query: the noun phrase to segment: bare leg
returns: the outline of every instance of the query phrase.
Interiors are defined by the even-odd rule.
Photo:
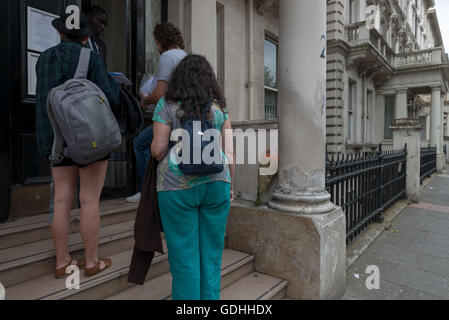
[[[98,247],[100,224],[100,198],[102,190],[103,189],[106,175],[108,162],[104,161],[102,162],[98,162],[80,170],[80,192],[81,214],[80,232],[85,245],[86,267],[88,269],[95,267],[99,261],[98,254]],[[101,263],[100,269],[104,268],[104,263]]]
[[[55,189],[54,202],[54,216],[51,227],[52,236],[56,254],[56,268],[62,268],[72,261],[68,249],[68,238],[70,230],[70,218],[71,210],[75,194],[76,184],[78,176],[78,167],[59,167],[52,170]]]

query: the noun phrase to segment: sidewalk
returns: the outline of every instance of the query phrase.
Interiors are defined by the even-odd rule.
[[[403,210],[393,222],[391,228],[384,231],[350,268],[347,272],[346,279],[347,284],[346,293],[343,299],[369,300],[432,300],[449,299],[449,175],[441,174],[435,174],[428,185],[422,192],[421,203],[408,206]],[[373,265],[378,266],[380,271],[380,290],[368,290],[365,283],[370,275],[365,273],[367,267]]]

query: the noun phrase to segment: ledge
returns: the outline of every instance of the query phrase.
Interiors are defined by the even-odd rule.
[[[232,126],[238,128],[245,128],[243,127],[252,128],[265,128],[276,129],[279,127],[277,118],[272,120],[260,120],[240,121],[236,121],[232,122]]]

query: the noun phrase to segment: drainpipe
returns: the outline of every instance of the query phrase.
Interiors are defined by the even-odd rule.
[[[254,58],[254,34],[253,36],[254,30],[254,0],[247,0],[248,16],[248,81],[246,85],[248,92],[248,115],[247,113],[248,120],[252,120],[253,118],[254,91],[253,64]]]

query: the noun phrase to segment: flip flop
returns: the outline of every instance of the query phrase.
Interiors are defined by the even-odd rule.
[[[69,266],[74,265],[74,262],[76,262],[76,265],[80,270],[84,268],[85,266],[85,262],[81,260],[80,261],[76,260],[72,260],[71,262],[64,267],[60,268],[55,270],[55,276],[57,279],[61,279],[66,277],[69,274],[66,274],[66,271]]]
[[[109,268],[112,264],[112,260],[110,259],[100,259],[95,267],[87,269],[86,267],[85,272],[85,276],[87,277],[91,277],[96,275],[104,271]],[[103,262],[105,266],[105,268],[104,269],[100,269],[101,265],[100,262]]]

